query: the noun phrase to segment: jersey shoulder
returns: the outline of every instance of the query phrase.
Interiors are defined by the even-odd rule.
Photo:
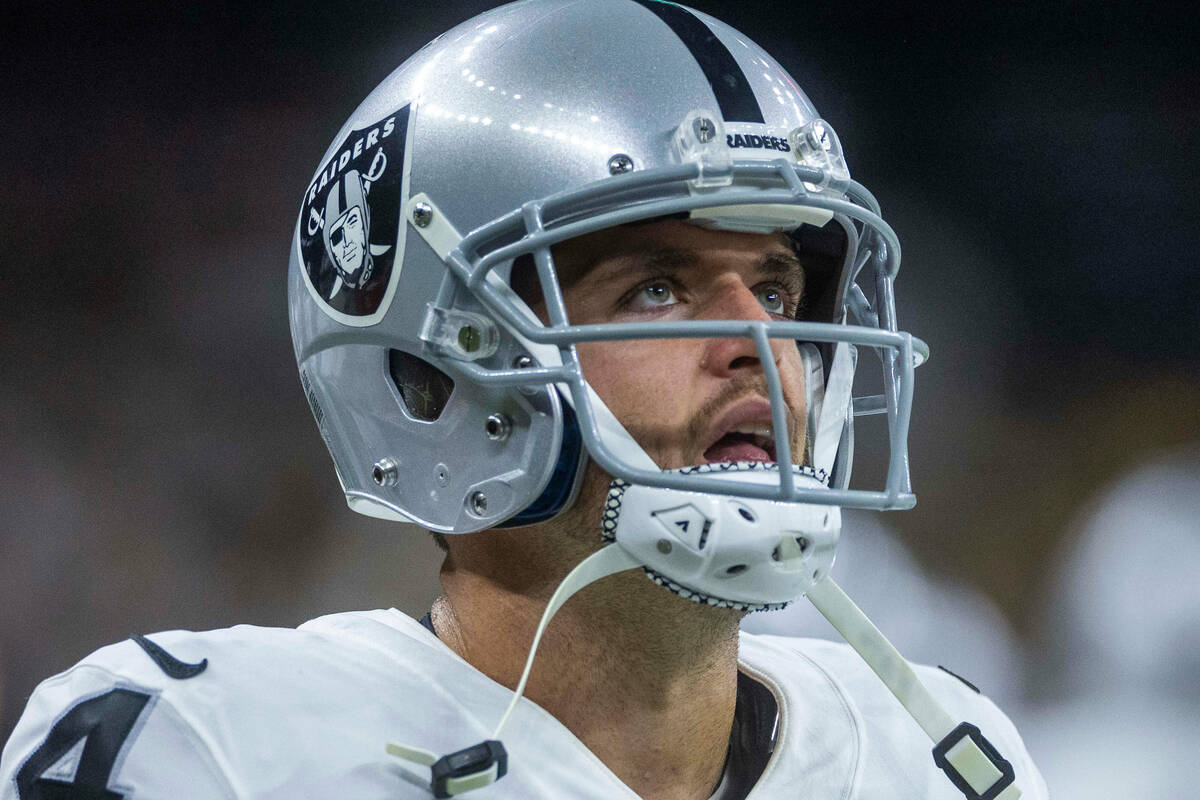
[[[912,773],[905,777],[927,794],[913,796],[942,796],[938,793],[949,787],[948,797],[962,797],[934,766],[931,753],[932,743],[878,676],[848,644],[827,640],[782,636],[742,634],[743,648],[755,653],[765,674],[785,680],[797,658],[823,675],[823,684],[851,708],[867,744],[863,751],[868,754],[863,772],[863,797],[875,796],[867,789],[872,781],[872,764],[881,766],[882,777],[895,781],[901,771]],[[941,668],[912,664],[919,679],[953,718],[975,724],[1013,766],[1025,798],[1032,800],[1048,797],[1045,784],[1013,723],[995,703],[966,680]]]
[[[100,648],[66,670],[43,681],[33,692],[0,757],[0,797],[25,799],[61,796],[123,797],[132,794],[170,793],[188,785],[201,797],[234,797],[236,793],[203,736],[190,721],[187,706],[195,693],[171,683],[212,685],[208,658],[213,640],[224,638],[217,632],[170,631],[128,639]]]
[[[406,670],[397,668],[395,653],[412,650],[413,637],[401,635],[395,623],[382,623],[388,612],[357,612],[320,618],[295,629],[244,625],[202,632],[176,630],[135,637],[101,648],[67,670],[42,682],[34,691],[0,758],[0,799],[53,797],[68,787],[98,792],[97,797],[150,796],[230,797],[261,794],[264,786],[280,785],[303,776],[278,774],[307,760],[295,750],[308,750],[313,762],[329,747],[333,734],[304,732],[338,730],[346,709],[386,686],[403,694]]]

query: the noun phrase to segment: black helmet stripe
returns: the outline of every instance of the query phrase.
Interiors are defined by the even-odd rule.
[[[763,114],[748,80],[730,51],[706,24],[684,7],[658,0],[634,0],[664,21],[688,48],[709,81],[724,120],[728,122],[764,123]]]

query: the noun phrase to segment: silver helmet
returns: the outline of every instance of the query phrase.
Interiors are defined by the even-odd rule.
[[[787,72],[761,48],[717,19],[679,5],[648,0],[525,0],[482,14],[438,37],[389,75],[351,115],[320,162],[302,201],[291,253],[289,280],[290,321],[301,381],[349,504],[356,511],[450,534],[546,521],[571,506],[587,458],[626,486],[818,507],[907,508],[915,502],[909,483],[906,446],[915,365],[927,355],[925,344],[898,330],[892,288],[901,257],[898,241],[869,192],[850,178],[838,138]],[[778,373],[762,358],[773,412],[776,461],[794,468],[660,470],[591,389],[573,348],[577,342],[662,337],[749,337],[765,355],[772,339],[795,339],[805,359],[810,440],[803,453],[791,452]],[[550,248],[559,242],[605,228],[668,215],[711,228],[791,234],[821,281],[801,321],[698,321],[572,325],[566,314]],[[887,414],[890,452],[885,486],[876,490],[849,489],[854,415]],[[367,207],[356,234],[371,269],[353,280],[332,246],[328,230],[349,207],[347,184]],[[543,324],[510,285],[514,263],[522,258],[536,270],[550,324]],[[872,349],[882,367],[882,394],[852,396],[858,348]]]

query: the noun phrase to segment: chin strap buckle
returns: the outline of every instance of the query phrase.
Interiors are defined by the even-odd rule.
[[[1020,790],[1014,785],[1015,774],[1012,766],[983,735],[978,727],[963,721],[940,741],[932,750],[935,763],[968,800],[1015,800],[1020,797]]]
[[[397,744],[387,744],[387,751],[391,754],[409,761],[431,767],[433,795],[437,798],[447,798],[493,784],[507,773],[507,752],[499,740],[488,740],[478,744],[438,758],[429,751]]]

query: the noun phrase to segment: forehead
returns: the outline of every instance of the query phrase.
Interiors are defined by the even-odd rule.
[[[686,265],[701,266],[710,265],[731,268],[754,268],[762,265],[795,262],[796,271],[801,269],[787,235],[734,232],[708,229],[679,220],[656,220],[651,222],[610,228],[561,243],[554,248],[553,252],[560,283],[566,289],[581,282],[601,281],[626,268],[652,261],[666,268]]]

